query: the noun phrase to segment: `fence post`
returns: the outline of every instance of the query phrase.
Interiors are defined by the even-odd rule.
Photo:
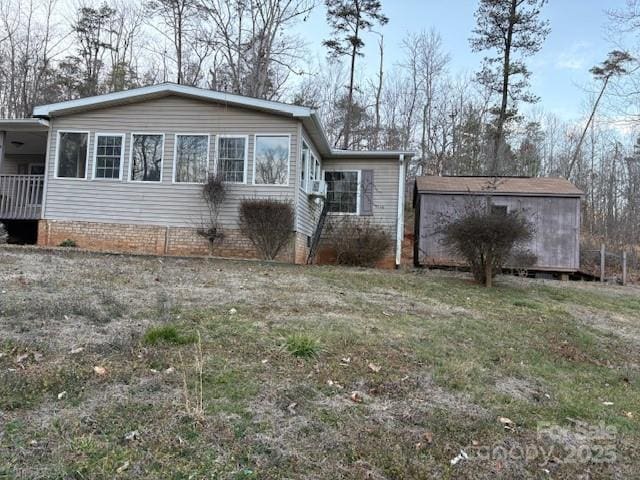
[[[622,286],[626,285],[627,281],[627,252],[623,250],[622,255]]]
[[[605,281],[605,253],[606,255],[605,247],[605,243],[601,244],[600,259],[600,281],[603,282]]]

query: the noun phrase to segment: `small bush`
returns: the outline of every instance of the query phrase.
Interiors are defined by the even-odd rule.
[[[385,229],[376,225],[369,220],[355,217],[344,217],[332,223],[329,234],[329,241],[336,254],[336,260],[338,264],[345,265],[370,267],[383,258],[390,250],[393,244],[391,236]]]
[[[61,247],[77,247],[77,244],[75,240],[71,239],[65,239],[58,245]]]
[[[149,328],[145,333],[143,338],[144,344],[155,345],[162,343],[168,344],[183,345],[195,343],[197,341],[197,337],[193,334],[182,334],[177,327],[173,325],[162,325],[164,326],[153,327]]]
[[[0,222],[0,244],[6,244],[8,241],[8,233],[6,228],[4,224]]]
[[[494,276],[501,271],[509,259],[514,247],[521,243],[528,241],[533,235],[532,225],[517,211],[509,212],[499,211],[491,208],[491,200],[486,204],[471,207],[458,218],[446,224],[442,230],[444,237],[444,242],[453,252],[466,260],[476,281],[490,288]]]
[[[292,354],[293,356],[301,358],[308,358],[317,357],[320,350],[319,344],[312,338],[306,335],[299,334],[295,334],[287,337],[285,342],[285,346],[288,352]]]
[[[202,197],[207,205],[209,217],[207,220],[203,220],[201,227],[197,229],[198,234],[205,238],[209,241],[211,248],[217,242],[224,238],[223,230],[218,220],[220,209],[226,198],[227,194],[227,189],[222,174],[210,175],[207,180],[202,189]]]
[[[240,230],[252,243],[260,255],[267,260],[274,260],[281,250],[290,240],[293,234],[294,224],[294,211],[290,202],[271,199],[249,199],[241,201],[239,216]]]

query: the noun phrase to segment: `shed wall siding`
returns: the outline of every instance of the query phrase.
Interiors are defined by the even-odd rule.
[[[77,220],[132,224],[143,224],[182,227],[198,226],[207,215],[206,207],[201,198],[201,185],[172,184],[175,133],[201,133],[210,135],[210,172],[214,167],[217,135],[249,135],[247,185],[228,184],[228,195],[218,220],[227,228],[237,227],[239,203],[243,198],[268,197],[294,201],[298,153],[298,121],[294,119],[176,96],[170,96],[132,104],[112,107],[54,118],[51,122],[52,126],[48,162],[48,183],[44,218],[52,220]],[[288,186],[253,186],[253,161],[255,134],[279,134],[290,135],[290,177]],[[165,133],[162,182],[127,182],[130,165],[131,132]],[[89,141],[88,179],[56,179],[55,174],[57,135],[60,130],[81,130],[90,132]],[[95,137],[97,133],[126,133],[123,180],[92,180]]]
[[[523,212],[535,228],[534,236],[527,246],[539,259],[535,267],[543,269],[577,270],[579,266],[579,239],[580,223],[578,198],[510,196],[495,196],[492,200],[495,205],[507,205],[510,211],[517,209]],[[456,218],[469,202],[477,201],[478,196],[420,194],[420,223],[418,227],[418,253],[419,263],[425,265],[431,264],[442,265],[454,264],[459,262],[442,243],[442,235],[437,231],[447,219]]]

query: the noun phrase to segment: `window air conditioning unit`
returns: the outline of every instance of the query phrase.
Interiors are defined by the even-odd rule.
[[[310,182],[310,195],[312,196],[325,197],[327,188],[325,181],[321,180],[314,180]]]

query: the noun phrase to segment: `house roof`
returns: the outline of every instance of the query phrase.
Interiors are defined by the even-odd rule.
[[[0,131],[47,131],[49,127],[49,123],[46,119],[32,118],[26,119],[0,119]]]
[[[323,156],[336,159],[346,158],[398,158],[401,154],[408,158],[414,155],[411,151],[346,151],[332,148],[328,141],[317,112],[312,108],[239,95],[172,83],[164,83],[154,85],[46,105],[34,107],[33,117],[48,118],[70,114],[88,110],[143,101],[170,95],[176,95],[220,103],[231,106],[261,111],[268,113],[300,119],[304,125]]]
[[[416,189],[420,193],[460,194],[507,195],[530,196],[547,196],[578,197],[585,194],[568,180],[562,178],[548,177],[466,177],[421,176],[416,178]]]

